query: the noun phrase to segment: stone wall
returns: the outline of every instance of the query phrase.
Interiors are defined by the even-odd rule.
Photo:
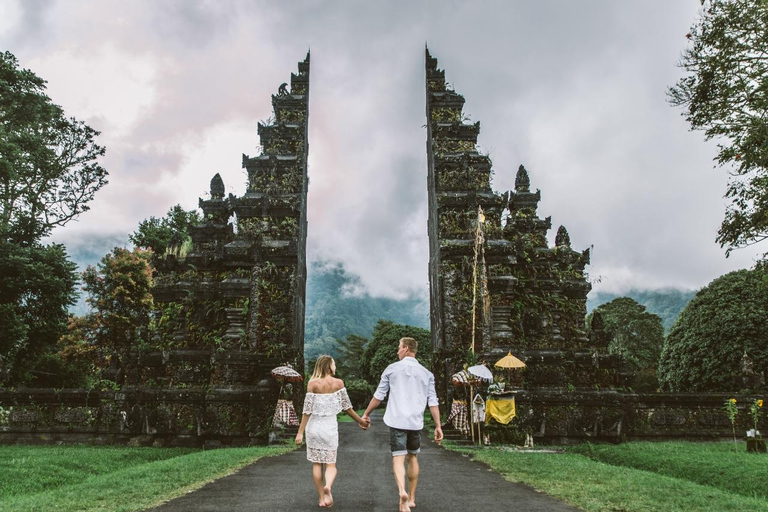
[[[131,376],[131,382],[139,383],[144,379],[153,379],[153,387],[129,384],[117,391],[97,391],[78,389],[36,389],[0,390],[0,444],[23,443],[38,444],[77,443],[212,447],[266,444],[280,385],[269,374],[270,369],[279,364],[276,360],[253,358],[234,358],[229,354],[223,358],[209,352],[206,359],[202,353],[189,354],[178,351],[169,354],[153,353],[144,354],[142,373]],[[216,379],[221,374],[230,383],[226,389],[208,385]],[[238,380],[244,382],[240,387],[230,385]]]
[[[241,446],[266,443],[271,415],[263,406],[276,393],[274,380],[264,377],[255,388],[235,390],[206,390],[198,388],[163,390],[135,389],[107,392],[82,390],[24,389],[0,392],[0,444],[28,443],[35,444],[76,443],[206,447]],[[498,398],[515,398],[517,415],[508,426],[492,423],[487,429],[493,442],[522,443],[526,433],[531,433],[538,444],[571,444],[585,441],[612,442],[635,440],[667,440],[671,439],[716,440],[732,439],[731,425],[723,409],[724,401],[736,397],[740,408],[736,430],[737,438],[742,439],[751,425],[747,404],[755,397],[721,394],[631,394],[612,391],[576,391],[564,393],[558,389],[501,393]],[[259,370],[264,376],[268,369],[263,365]],[[767,428],[763,420],[759,427]]]

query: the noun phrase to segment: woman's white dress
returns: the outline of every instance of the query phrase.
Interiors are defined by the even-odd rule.
[[[307,459],[312,462],[319,463],[335,463],[338,444],[338,433],[337,416],[340,412],[353,408],[346,389],[342,389],[332,393],[319,394],[308,392],[305,397],[303,413],[310,415],[306,428]]]

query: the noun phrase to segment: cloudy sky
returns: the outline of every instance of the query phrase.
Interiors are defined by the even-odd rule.
[[[96,0],[90,1],[0,0],[0,49],[12,51],[23,65],[47,80],[49,95],[68,112],[100,131],[110,183],[98,193],[90,212],[53,234],[81,260],[98,258],[117,244],[123,245],[142,219],[162,215],[176,203],[194,209],[215,173],[221,173],[229,192],[243,194],[246,180],[240,154],[256,155],[257,122],[271,116],[270,98],[311,48],[309,233],[308,258],[342,261],[349,271],[360,275],[370,294],[397,297],[426,291],[428,255],[423,48],[426,42],[455,89],[466,97],[465,113],[481,124],[480,145],[493,158],[495,190],[512,189],[518,164],[528,167],[533,187],[542,190],[539,214],[567,227],[576,250],[594,246],[589,271],[596,290],[619,292],[629,288],[698,287],[731,270],[748,267],[765,246],[737,251],[728,259],[714,241],[725,207],[726,170],[713,168],[714,143],[705,143],[701,133],[690,133],[680,111],[668,105],[664,91],[682,75],[676,64],[700,5],[698,0],[613,1],[356,1]]]

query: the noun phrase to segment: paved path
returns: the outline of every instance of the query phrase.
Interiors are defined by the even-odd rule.
[[[509,483],[485,465],[458,454],[440,448],[423,436],[420,457],[420,475],[414,512],[484,511],[489,512],[512,510],[519,512],[532,511],[573,512],[579,510],[537,492],[526,485]],[[306,459],[306,450],[302,449],[277,457],[264,458],[234,474],[211,483],[198,490],[151,510],[155,512],[268,512],[319,511],[316,492],[311,477],[311,464]],[[381,414],[375,411],[371,428],[364,432],[354,423],[339,423],[340,445],[337,461],[338,474],[333,491],[335,503],[332,510],[338,512],[397,511],[398,497],[391,466],[388,430],[381,420]]]

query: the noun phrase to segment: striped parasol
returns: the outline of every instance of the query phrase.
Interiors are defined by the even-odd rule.
[[[479,382],[479,379],[465,370],[456,373],[452,375],[451,382],[458,386],[468,386],[476,384]]]
[[[284,366],[279,366],[271,370],[271,375],[280,382],[296,382],[304,380],[301,374],[288,365],[282,365]]]

